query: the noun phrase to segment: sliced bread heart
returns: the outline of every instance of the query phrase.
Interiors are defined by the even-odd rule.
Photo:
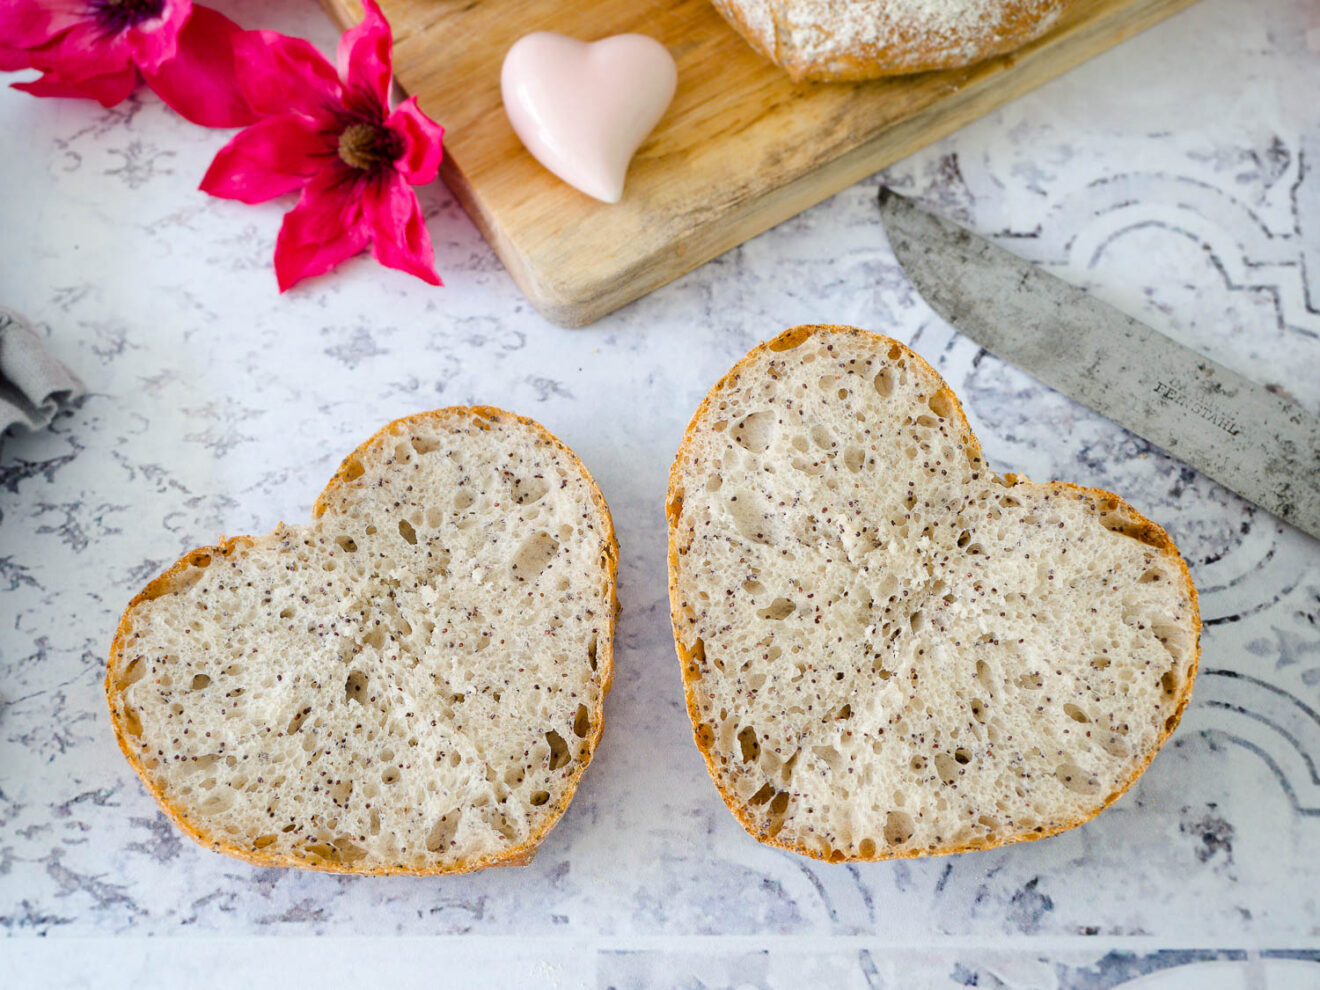
[[[188,553],[131,601],[110,650],[106,687],[115,734],[128,760],[175,824],[203,845],[253,863],[351,873],[438,874],[525,863],[567,807],[602,734],[602,704],[611,682],[618,549],[608,508],[591,476],[572,451],[531,420],[485,406],[427,412],[391,423],[349,455],[316,503],[312,524],[279,527],[264,537],[236,537]]]
[[[1109,492],[993,473],[950,388],[925,361],[897,341],[853,328],[805,325],[787,331],[748,354],[711,390],[691,421],[672,468],[668,493],[669,585],[673,627],[695,737],[721,795],[748,832],[763,842],[832,862],[953,853],[1049,836],[1087,821],[1129,789],[1173,730],[1189,700],[1199,655],[1198,601],[1186,566],[1165,531]]]

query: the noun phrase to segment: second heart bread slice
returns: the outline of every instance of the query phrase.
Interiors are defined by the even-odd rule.
[[[832,861],[942,854],[1043,837],[1084,822],[1120,796],[1150,762],[1188,703],[1198,657],[1199,613],[1187,569],[1165,532],[1111,493],[991,472],[951,390],[926,362],[898,342],[849,327],[797,327],[754,350],[712,389],[692,420],[671,472],[668,504],[671,617],[697,743],[727,804],[751,835],[777,846]]]
[[[524,862],[565,810],[602,734],[602,702],[611,682],[617,548],[607,504],[579,459],[538,424],[497,409],[447,408],[392,422],[350,455],[317,501],[311,525],[278,527],[265,537],[237,537],[191,552],[145,588],[127,608],[112,646],[106,684],[115,732],[123,752],[172,820],[200,843],[257,864],[364,873],[449,873]]]

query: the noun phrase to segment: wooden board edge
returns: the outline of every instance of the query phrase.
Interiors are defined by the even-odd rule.
[[[526,265],[524,256],[484,207],[457,162],[447,156],[441,162],[439,175],[497,256],[512,279],[535,309],[552,322],[565,327],[580,327],[591,321],[573,322],[580,305],[576,299],[559,297]]]

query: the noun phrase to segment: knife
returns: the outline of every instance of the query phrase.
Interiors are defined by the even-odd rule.
[[[891,246],[907,277],[937,314],[993,355],[1024,370],[1048,386],[1093,409],[1313,537],[1320,538],[1320,420],[1300,406],[1180,344],[1058,278],[958,226],[923,211],[901,196],[881,187],[879,204]]]

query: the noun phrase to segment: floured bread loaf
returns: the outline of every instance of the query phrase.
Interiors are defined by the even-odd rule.
[[[988,467],[955,397],[937,373],[911,350],[885,337],[842,327],[798,327],[755,349],[711,390],[689,426],[671,471],[668,504],[671,617],[696,739],[726,803],[753,837],[780,847],[833,862],[944,854],[1043,837],[1086,822],[1130,787],[1176,725],[1189,700],[1198,658],[1199,612],[1187,568],[1165,532],[1110,492],[995,475]]]
[[[715,6],[757,51],[787,70],[793,80],[848,81],[962,66],[1013,50],[1046,33],[1075,0],[713,0]]]
[[[198,842],[255,864],[360,873],[450,873],[525,862],[566,808],[602,734],[602,702],[611,682],[617,548],[608,507],[579,459],[538,424],[495,408],[447,408],[394,421],[349,455],[316,504],[311,525],[278,527],[265,537],[236,537],[190,552],[131,601],[114,638],[106,683],[114,730],[125,755],[173,821]]]

